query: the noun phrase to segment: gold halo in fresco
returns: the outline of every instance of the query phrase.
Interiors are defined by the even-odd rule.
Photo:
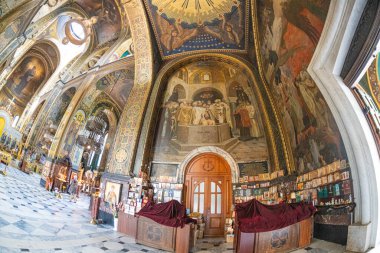
[[[183,22],[190,24],[202,24],[208,21],[210,22],[215,19],[221,19],[224,14],[231,12],[232,7],[241,4],[237,1],[233,0],[151,0],[153,5],[155,5],[158,9],[158,14],[164,14],[170,19],[175,19],[178,23]]]

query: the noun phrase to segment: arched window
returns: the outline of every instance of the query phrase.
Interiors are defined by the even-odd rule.
[[[12,127],[15,128],[19,120],[19,116],[17,115],[16,115],[13,120]]]

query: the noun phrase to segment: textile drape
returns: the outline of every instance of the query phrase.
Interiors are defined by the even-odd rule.
[[[236,204],[235,208],[237,221],[240,231],[247,233],[266,232],[282,228],[296,223],[313,216],[317,209],[312,205],[301,202],[301,203],[290,204],[282,203],[275,205],[265,205],[254,199],[244,203]]]
[[[186,217],[186,208],[176,200],[173,200],[166,203],[154,204],[153,202],[149,202],[136,214],[138,215],[146,217],[151,219],[160,224],[171,227],[183,227],[186,223],[196,222],[191,219]]]

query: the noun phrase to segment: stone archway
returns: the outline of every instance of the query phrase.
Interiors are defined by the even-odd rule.
[[[233,183],[238,183],[238,181],[240,173],[238,165],[231,155],[229,153],[222,149],[214,146],[203,146],[205,147],[200,147],[195,149],[188,154],[179,166],[179,168],[177,172],[177,178],[178,182],[183,183],[185,178],[186,169],[189,163],[196,157],[201,154],[208,153],[210,153],[218,155],[224,159],[228,164],[231,170],[232,182]]]
[[[368,248],[380,245],[380,229],[379,222],[380,196],[379,191],[380,173],[379,169],[380,165],[379,155],[371,131],[361,110],[350,89],[344,84],[343,80],[339,75],[348,52],[352,37],[355,32],[357,22],[362,12],[366,1],[335,1],[331,2],[330,8],[322,35],[309,66],[308,71],[323,95],[336,121],[344,142],[350,164],[355,194],[355,220],[356,224],[349,227],[347,250],[358,252],[365,252]]]

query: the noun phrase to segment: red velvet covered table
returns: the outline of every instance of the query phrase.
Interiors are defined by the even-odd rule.
[[[192,246],[190,241],[195,241],[190,237],[192,237],[194,226],[189,219],[186,218],[185,211],[185,207],[177,201],[173,200],[167,203],[157,204],[149,203],[137,213],[137,227],[136,242],[141,244],[160,249],[180,253],[188,253]]]
[[[313,225],[313,215],[316,210],[312,205],[303,203],[293,204],[264,205],[256,200],[251,201],[236,205],[235,239],[234,243],[234,247],[238,253],[258,253],[287,252],[295,249],[304,247],[310,244],[312,239]]]

